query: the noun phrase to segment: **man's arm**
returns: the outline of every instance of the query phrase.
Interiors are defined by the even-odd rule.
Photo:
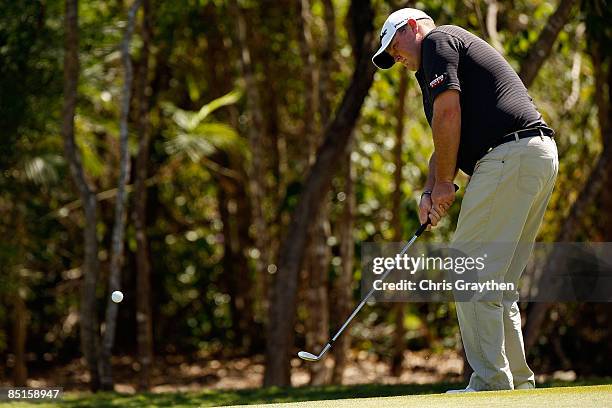
[[[436,178],[435,176],[436,168],[436,161],[435,157],[436,155],[435,151],[434,151],[431,156],[429,162],[429,171],[426,182],[424,188],[425,191],[432,191],[434,187]]]
[[[431,191],[433,190],[435,183],[436,178],[435,177],[435,161],[436,163],[435,154],[435,150],[429,161],[429,170],[426,183],[425,182],[424,192],[421,196],[419,204],[419,220],[423,225],[431,214],[432,221],[439,221],[433,215],[431,211],[432,209]]]
[[[461,125],[461,110],[459,92],[454,90],[447,90],[439,95],[434,101],[432,123],[432,128],[435,150],[435,178],[436,184],[443,183],[448,183],[452,184],[456,173],[457,155],[460,139]]]
[[[432,128],[435,150],[435,181],[432,194],[432,208],[431,213],[432,225],[436,225],[439,218],[443,216],[455,199],[455,191],[453,183],[456,174],[457,162],[457,155],[459,146],[461,129],[461,110],[459,92],[455,90],[450,89],[438,95],[434,101],[432,123]]]

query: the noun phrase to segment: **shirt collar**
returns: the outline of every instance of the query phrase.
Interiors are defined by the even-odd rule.
[[[433,31],[437,30],[438,26],[435,27],[435,28],[431,30],[424,36],[422,41],[421,44],[421,49],[420,51],[421,55],[419,68],[416,72],[415,75],[418,77],[423,75],[422,68],[423,68],[422,63],[423,65],[423,49],[422,44]]]

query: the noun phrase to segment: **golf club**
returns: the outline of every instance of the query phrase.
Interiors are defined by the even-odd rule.
[[[302,360],[314,362],[319,361],[326,353],[348,325],[365,304],[374,292],[375,288],[372,288],[332,338],[325,346],[318,355],[313,354],[309,352],[303,351],[298,352],[298,357],[302,359]],[[405,254],[407,250],[411,247],[414,242],[426,229],[431,222],[429,218],[427,221],[418,228],[414,235],[403,248],[399,254],[400,256]],[[393,269],[394,268],[388,268],[379,280],[383,281]],[[456,185],[454,185],[456,191],[460,188]]]

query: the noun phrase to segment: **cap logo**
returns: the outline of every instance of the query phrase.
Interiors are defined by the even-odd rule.
[[[394,28],[396,28],[400,25],[407,21],[407,19],[405,20],[403,20],[399,22],[394,25]]]
[[[386,35],[387,31],[386,27],[381,34],[380,37],[379,41],[382,41],[383,37]]]

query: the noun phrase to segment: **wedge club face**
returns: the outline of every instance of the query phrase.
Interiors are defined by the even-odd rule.
[[[304,351],[300,351],[298,354],[298,357],[306,361],[317,361],[321,358],[319,356],[315,356],[314,354]]]
[[[336,336],[326,344],[324,348],[323,348],[318,356],[311,353],[305,351],[301,351],[298,353],[298,357],[306,361],[315,362],[321,360],[322,358],[331,347],[338,335],[337,333]]]

